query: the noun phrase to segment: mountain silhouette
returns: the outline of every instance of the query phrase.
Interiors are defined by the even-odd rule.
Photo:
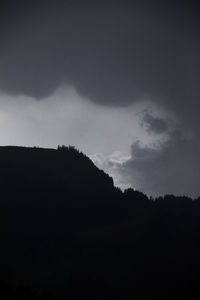
[[[88,157],[71,146],[67,147],[62,146],[57,149],[49,149],[5,146],[0,148],[0,185],[1,189],[0,214],[0,235],[1,239],[0,258],[0,279],[2,283],[0,287],[0,293],[5,299],[18,299],[18,289],[11,287],[20,285],[46,291],[56,298],[92,297],[94,299],[105,299],[109,298],[132,299],[146,296],[151,299],[157,296],[164,299],[168,298],[187,297],[191,299],[198,291],[200,259],[200,198],[193,200],[187,197],[176,197],[172,195],[151,199],[139,191],[128,189],[123,192],[113,185],[113,179],[103,171],[98,169]],[[5,296],[7,289],[9,294],[12,290],[13,298],[9,298]],[[23,298],[28,299],[28,295]]]

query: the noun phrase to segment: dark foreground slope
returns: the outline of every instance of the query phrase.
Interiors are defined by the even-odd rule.
[[[5,291],[14,291],[13,297],[7,299],[19,299],[15,295],[16,288],[7,288],[6,282],[15,286],[20,284],[41,290],[45,290],[56,297],[63,297],[67,299],[86,296],[95,299],[119,298],[124,299],[137,299],[143,296],[153,299],[156,295],[162,298],[193,297],[200,287],[200,203],[199,199],[194,200],[184,197],[167,196],[163,198],[150,200],[140,192],[128,190],[123,193],[113,186],[112,178],[99,169],[84,155],[71,147],[57,150],[49,149],[12,147],[0,147],[0,236],[1,240],[0,257],[0,274],[1,278],[0,297],[6,299]],[[29,299],[28,295],[23,299]]]

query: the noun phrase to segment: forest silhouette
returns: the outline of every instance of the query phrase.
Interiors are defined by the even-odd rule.
[[[60,146],[56,149],[50,149],[6,146],[0,148],[0,184],[1,188],[0,215],[0,236],[1,240],[0,255],[0,299],[9,299],[71,299],[85,297],[95,299],[138,299],[144,297],[151,299],[158,297],[162,299],[176,299],[180,297],[191,299],[199,295],[200,279],[200,198],[194,199],[185,196],[177,197],[171,195],[155,198],[149,198],[141,192],[129,188],[123,192],[113,184],[113,179],[103,171],[98,169],[88,157],[73,147]]]

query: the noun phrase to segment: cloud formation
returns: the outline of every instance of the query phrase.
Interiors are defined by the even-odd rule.
[[[198,112],[200,108],[199,104],[200,88],[199,82],[200,78],[200,43],[199,32],[200,26],[199,7],[197,1],[161,1],[132,1],[83,1],[31,1],[20,0],[16,3],[4,1],[0,5],[0,42],[1,46],[0,57],[0,89],[5,93],[17,95],[26,95],[38,99],[43,99],[52,94],[59,85],[64,83],[73,86],[81,96],[101,105],[114,106],[125,106],[138,101],[149,99],[179,115],[186,122],[195,128],[199,122]]]
[[[117,170],[125,182],[134,188],[141,190],[149,195],[156,196],[168,194],[183,195],[188,195],[196,198],[200,193],[199,183],[200,173],[199,167],[200,163],[200,159],[199,155],[200,147],[197,137],[188,135],[186,133],[182,133],[178,127],[167,131],[168,138],[162,143],[144,146],[138,141],[134,142],[131,147],[131,158],[119,166]],[[149,118],[147,118],[147,124],[149,124]],[[157,133],[157,129],[153,131]],[[162,120],[164,125],[165,120]],[[167,127],[167,120],[166,122],[166,129]]]
[[[150,100],[178,115],[189,126],[196,130],[199,126],[200,67],[200,44],[199,31],[200,27],[199,6],[197,1],[161,1],[132,1],[67,1],[63,0],[55,1],[51,0],[47,1],[20,0],[16,2],[4,1],[0,3],[0,90],[7,94],[31,96],[35,99],[43,99],[50,96],[62,84],[73,86],[80,96],[100,105],[123,107],[142,100]]]
[[[1,27],[0,38],[1,45],[0,62],[0,88],[7,93],[24,94],[37,98],[42,98],[51,94],[63,82],[70,84],[78,91],[80,95],[100,104],[124,106],[147,96],[181,111],[184,105],[198,104],[197,99],[199,95],[199,49],[200,51],[198,5],[196,1],[166,1],[162,1],[162,5],[157,1],[150,2],[146,1],[103,1],[99,2],[85,1],[41,1],[27,1],[19,0],[16,4],[8,2],[1,5],[0,10]]]
[[[142,113],[144,113],[143,117],[141,121],[142,126],[144,126],[147,132],[151,134],[151,133],[156,134],[160,134],[167,133],[167,132],[169,129],[169,125],[167,121],[168,120],[161,119],[163,118],[153,116],[148,110],[146,110]]]

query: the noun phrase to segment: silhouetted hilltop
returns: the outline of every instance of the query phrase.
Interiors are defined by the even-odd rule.
[[[0,235],[1,239],[0,258],[0,278],[2,282],[7,281],[15,285],[23,285],[46,290],[56,297],[61,296],[70,298],[90,296],[94,299],[104,299],[108,297],[124,299],[131,299],[143,296],[152,299],[156,296],[163,298],[175,298],[188,295],[190,299],[198,288],[200,260],[199,256],[200,246],[200,199],[193,200],[187,197],[176,197],[169,195],[155,199],[150,199],[141,192],[130,189],[123,192],[114,186],[112,178],[97,168],[89,158],[74,148],[61,146],[57,150],[51,149],[16,147],[0,147]],[[6,285],[0,284],[0,294],[4,293]]]
[[[75,184],[80,188],[87,189],[96,189],[101,187],[106,188],[111,188],[113,185],[113,179],[97,168],[89,158],[71,146],[67,147],[58,147],[58,150],[52,149],[20,147],[5,146],[0,148],[1,181],[11,180],[9,179],[12,178],[14,183],[18,184],[26,182],[26,184],[30,185],[34,182],[45,184],[52,182],[60,184],[63,183],[69,190],[71,186],[73,189]]]

